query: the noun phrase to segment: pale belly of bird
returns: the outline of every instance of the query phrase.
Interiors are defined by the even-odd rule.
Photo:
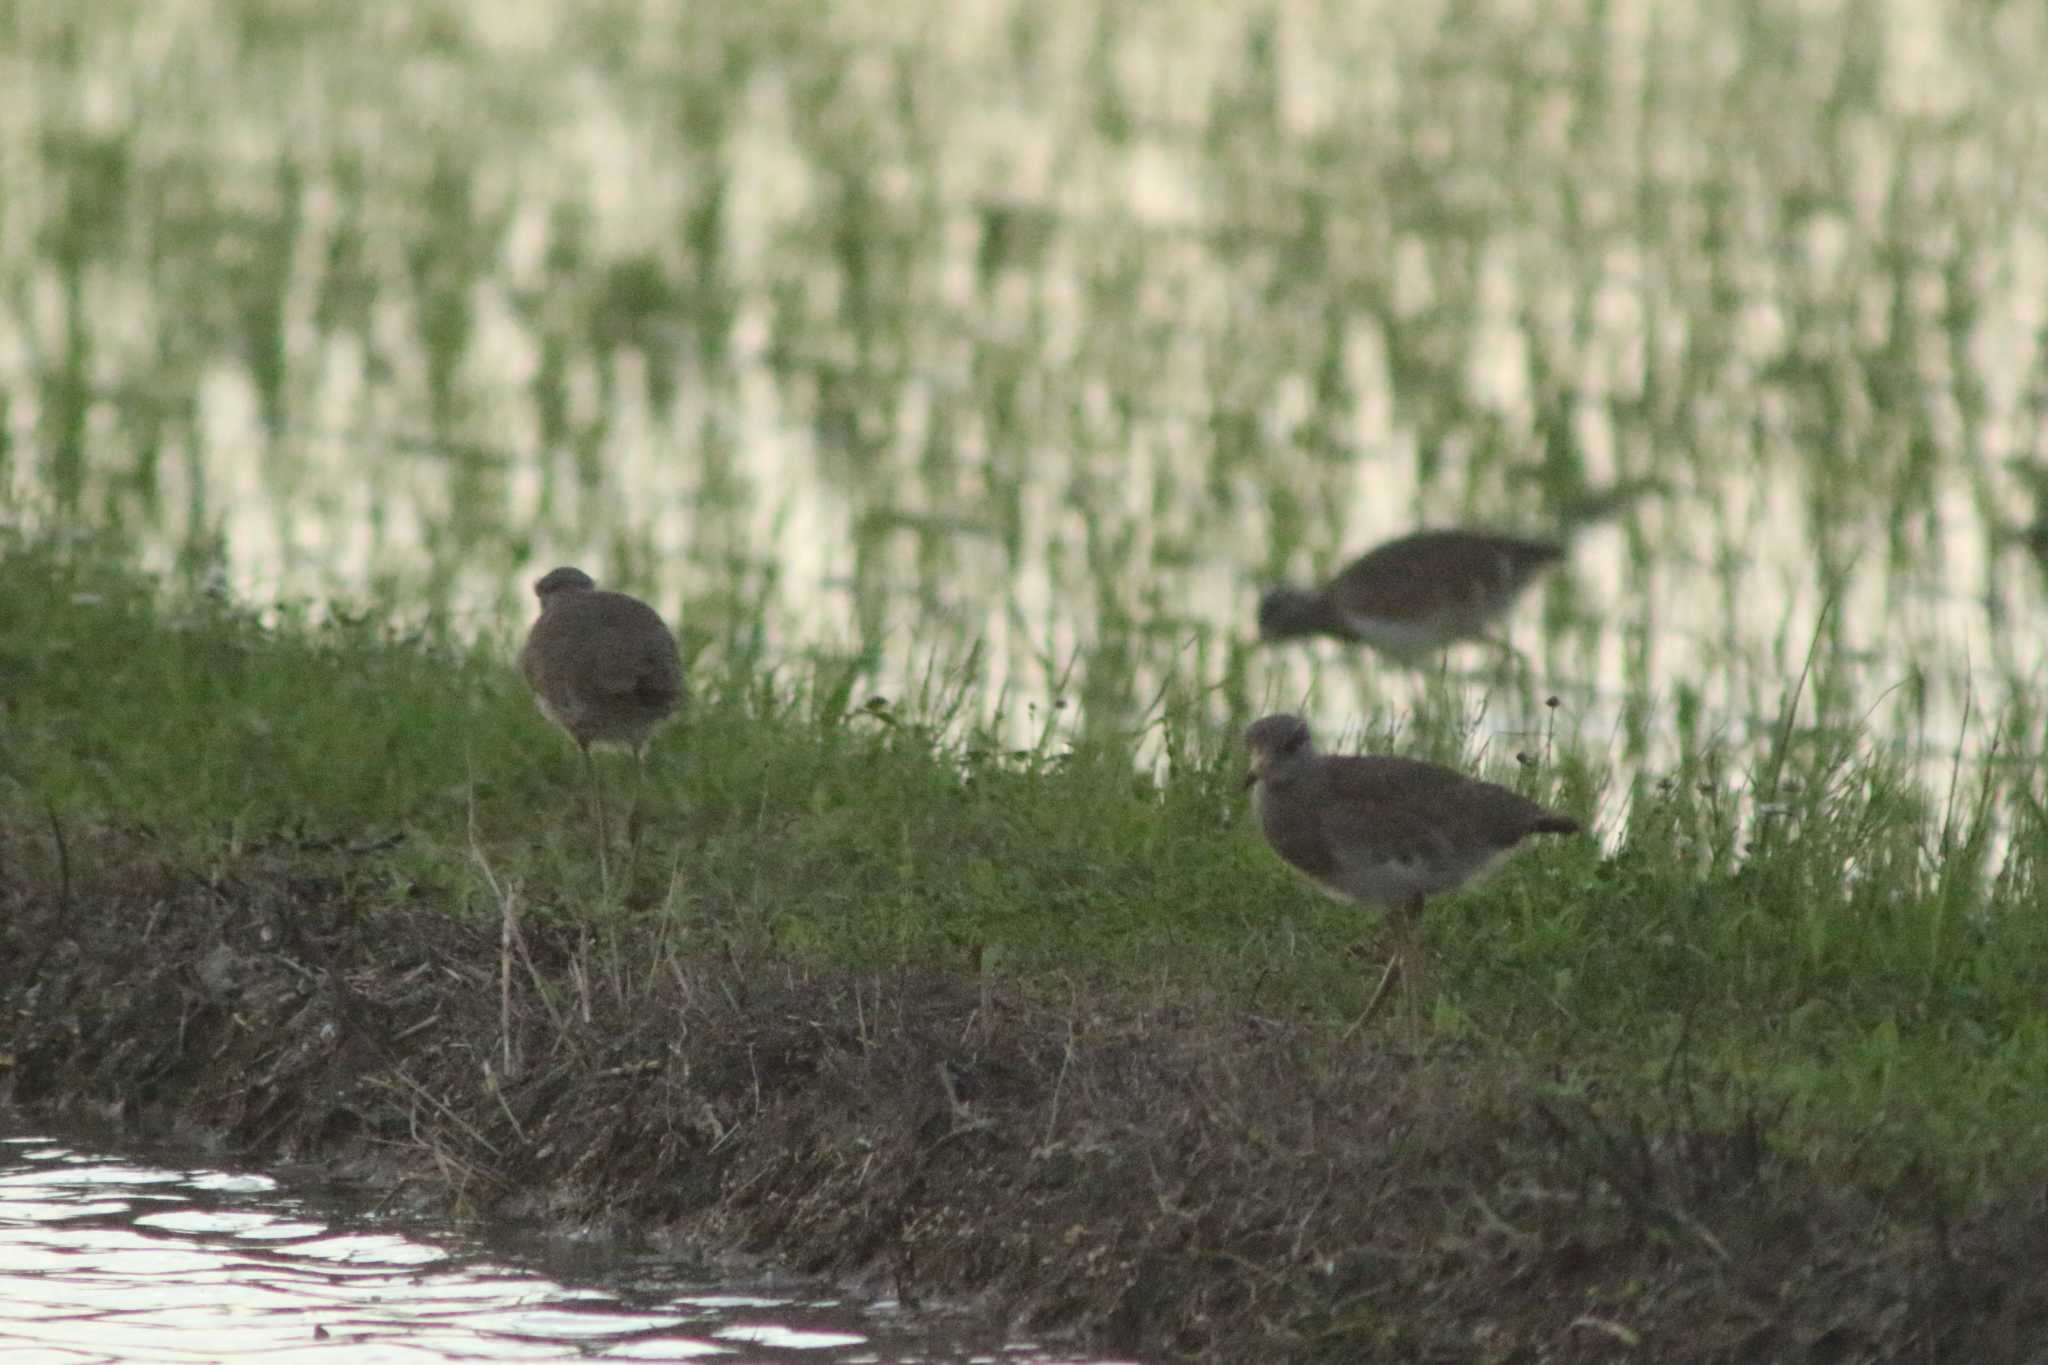
[[[1426,653],[1452,643],[1481,636],[1491,621],[1492,613],[1459,605],[1445,607],[1423,615],[1402,619],[1347,613],[1343,618],[1345,625],[1359,640],[1388,655],[1409,656]]]
[[[1376,855],[1365,849],[1340,858],[1338,872],[1323,889],[1335,896],[1359,900],[1385,907],[1398,907],[1452,890],[1487,873],[1502,857],[1506,850],[1464,852],[1445,849],[1429,854]]]
[[[655,708],[626,710],[615,704],[600,708],[588,708],[571,703],[559,706],[536,694],[536,704],[545,717],[565,730],[584,746],[606,745],[635,749],[646,742],[668,717],[668,710]]]

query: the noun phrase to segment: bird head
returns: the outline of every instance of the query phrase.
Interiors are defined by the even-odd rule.
[[[1245,781],[1247,788],[1257,782],[1281,776],[1316,755],[1307,721],[1296,715],[1283,713],[1265,716],[1246,729],[1245,740],[1250,757],[1250,765]]]
[[[1279,640],[1313,633],[1317,625],[1318,601],[1314,593],[1291,587],[1279,586],[1268,589],[1261,598],[1256,616],[1261,639]]]
[[[596,586],[595,581],[586,573],[578,568],[564,566],[553,569],[535,583],[534,590],[544,609],[552,596],[560,593],[592,591]]]

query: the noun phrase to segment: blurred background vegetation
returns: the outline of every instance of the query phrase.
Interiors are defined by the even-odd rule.
[[[1510,730],[1555,693],[1569,730],[1630,760],[1675,752],[1683,725],[1745,741],[1815,650],[1828,684],[1810,702],[1937,762],[1984,743],[2008,695],[2040,684],[2048,222],[2039,175],[2048,17],[2024,3],[1130,3],[376,3],[9,1],[0,18],[0,477],[18,521],[118,529],[154,568],[210,574],[257,603],[352,603],[466,637],[511,631],[537,570],[574,560],[715,641],[858,660],[866,687],[893,698],[932,669],[974,671],[980,717],[1068,697],[1065,725],[1132,728],[1170,680],[1207,692],[1219,716],[1303,700],[1339,721],[1412,710],[1427,682],[1336,650],[1246,651],[1259,586],[1315,573],[1418,523],[1576,534],[1573,561],[1516,624],[1531,672],[1464,691]]]

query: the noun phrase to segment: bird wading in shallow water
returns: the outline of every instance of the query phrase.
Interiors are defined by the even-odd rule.
[[[519,666],[543,714],[566,732],[582,754],[596,812],[600,882],[609,891],[606,820],[602,792],[591,750],[599,744],[630,748],[642,770],[648,741],[677,712],[683,697],[683,673],[676,639],[655,609],[633,596],[598,589],[592,577],[575,567],[558,567],[539,579],[533,588],[542,608],[519,655]],[[639,769],[629,824],[637,813]]]
[[[1505,642],[1488,633],[1539,572],[1562,559],[1565,551],[1557,544],[1475,531],[1437,530],[1416,532],[1380,546],[1363,555],[1317,589],[1278,586],[1265,592],[1258,609],[1260,637],[1270,641],[1320,635],[1364,643],[1398,660],[1409,661],[1462,641],[1481,641],[1506,649]]]
[[[1532,833],[1577,834],[1582,826],[1510,790],[1433,763],[1397,757],[1325,755],[1316,750],[1307,721],[1293,714],[1274,714],[1254,722],[1245,733],[1251,763],[1246,780],[1261,833],[1280,858],[1331,896],[1384,910],[1396,932],[1397,946],[1359,1022],[1371,1018],[1398,972],[1404,996],[1413,1004],[1420,982],[1419,929],[1424,901],[1479,876]]]

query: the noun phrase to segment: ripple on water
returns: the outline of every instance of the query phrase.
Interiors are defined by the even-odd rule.
[[[620,1252],[611,1267],[578,1248],[580,1283],[571,1284],[490,1246],[473,1227],[383,1220],[327,1190],[308,1195],[264,1174],[183,1168],[159,1154],[127,1160],[40,1135],[0,1139],[0,1356],[19,1365],[251,1359],[342,1361],[618,1359],[753,1362],[992,1362],[1045,1365],[1065,1359],[1028,1344],[966,1343],[904,1321],[887,1305],[860,1305],[757,1286],[721,1284]]]

